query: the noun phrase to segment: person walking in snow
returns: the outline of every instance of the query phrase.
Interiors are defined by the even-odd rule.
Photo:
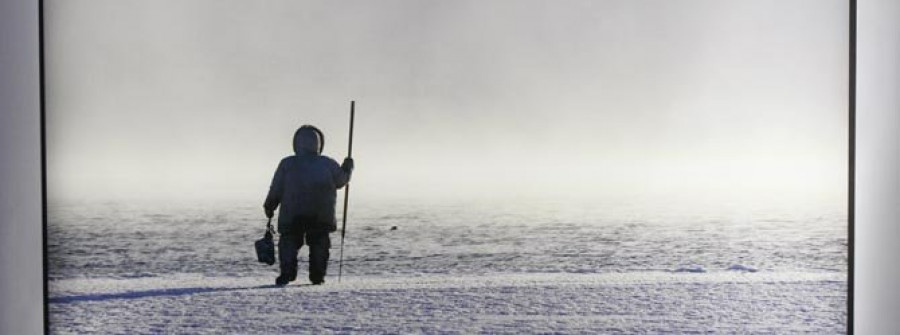
[[[320,130],[310,125],[304,125],[295,132],[293,139],[293,147],[295,154],[281,160],[276,170],[263,206],[266,218],[273,218],[275,209],[279,209],[277,230],[280,235],[278,256],[281,274],[276,278],[276,286],[283,286],[296,279],[298,262],[297,255],[304,243],[309,246],[309,278],[313,285],[323,284],[326,273],[331,243],[329,234],[338,230],[335,216],[336,190],[342,188],[349,182],[354,166],[353,158],[345,158],[340,166],[331,158],[321,154],[324,144],[324,136]]]

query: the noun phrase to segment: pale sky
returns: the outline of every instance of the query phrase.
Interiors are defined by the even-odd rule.
[[[716,198],[737,194],[768,199],[780,195],[844,197],[846,192],[847,132],[847,2],[842,0],[712,1],[416,1],[222,1],[45,0],[47,92],[48,196],[66,199],[164,198],[181,199],[238,198],[261,202],[279,159],[290,154],[293,131],[302,124],[314,124],[326,132],[326,154],[340,161],[346,154],[350,99],[358,101],[354,153],[357,164],[351,191],[358,197],[420,196],[479,197],[503,194],[544,196],[697,195]]]

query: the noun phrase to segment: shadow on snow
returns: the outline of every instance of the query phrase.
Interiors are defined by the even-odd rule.
[[[172,297],[197,294],[215,292],[243,291],[263,289],[280,288],[273,284],[271,285],[265,285],[246,287],[221,287],[217,288],[205,287],[174,288],[164,289],[157,289],[142,291],[137,291],[114,293],[79,295],[55,297],[48,299],[48,303],[70,303],[92,301],[124,300],[157,297]],[[307,286],[312,284],[300,284],[298,285],[292,285],[287,287]]]

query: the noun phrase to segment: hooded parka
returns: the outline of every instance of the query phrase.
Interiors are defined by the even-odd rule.
[[[336,202],[336,191],[347,184],[352,173],[352,166],[341,166],[331,158],[320,154],[323,146],[324,140],[318,130],[311,126],[303,126],[295,132],[293,140],[294,155],[283,158],[277,167],[263,207],[270,212],[279,207],[278,232],[282,234],[296,232],[332,232],[336,230],[335,206]]]

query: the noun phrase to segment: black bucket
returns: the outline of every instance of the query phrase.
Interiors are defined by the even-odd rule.
[[[268,265],[273,265],[275,262],[275,247],[273,239],[272,228],[270,218],[264,237],[256,241],[255,244],[255,248],[257,256],[259,262],[264,263]]]

